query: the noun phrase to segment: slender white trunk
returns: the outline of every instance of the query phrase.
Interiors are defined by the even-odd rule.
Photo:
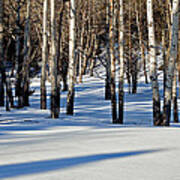
[[[154,21],[153,16],[153,0],[147,0],[147,14],[148,30],[148,34],[149,52],[150,72],[150,76],[152,84],[153,98],[153,119],[154,125],[160,125],[160,104],[159,87],[158,83],[157,66],[157,62],[155,46],[156,46],[155,39]]]
[[[48,55],[48,51],[47,47],[48,43],[48,37],[47,35],[48,31],[47,27],[48,23],[48,0],[44,0],[43,7],[43,32],[42,39],[43,37],[42,53],[42,59],[41,76],[41,109],[46,109],[46,80],[46,67]]]
[[[75,0],[70,0],[70,13],[69,30],[69,73],[68,71],[69,79],[68,93],[67,102],[67,114],[73,115],[74,111],[74,90],[75,72]]]
[[[82,18],[82,22],[83,20],[82,24],[80,36],[80,44],[81,50],[82,51],[84,47],[83,48],[84,44],[83,46],[84,43],[84,39],[85,29],[86,22],[85,24],[86,21],[85,20],[87,14],[86,11],[83,11]],[[82,68],[83,63],[83,59],[84,55],[81,51],[80,53],[79,58],[79,83],[82,83],[82,79],[83,73],[82,75],[83,71],[82,73],[83,66]]]
[[[172,34],[170,50],[170,55],[168,59],[168,66],[166,70],[167,76],[165,84],[164,104],[163,119],[163,125],[168,126],[169,126],[170,122],[171,112],[171,108],[172,90],[172,85],[174,74],[176,58],[177,58],[177,52],[178,38],[179,20],[179,0],[175,0],[173,1],[172,14],[172,22],[173,20],[172,27]]]
[[[114,37],[115,39],[114,34],[114,1],[112,0],[110,0],[109,9],[110,14],[109,27],[109,39],[110,53],[111,69],[111,101],[112,113],[112,117],[113,123],[117,123],[117,109],[116,104],[117,106],[116,101],[116,86],[115,79],[116,75],[115,77],[116,65],[116,61],[114,53]]]

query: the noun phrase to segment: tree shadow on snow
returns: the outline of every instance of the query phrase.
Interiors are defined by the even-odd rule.
[[[150,149],[148,150],[131,151],[127,152],[109,153],[98,154],[83,156],[66,158],[58,159],[47,160],[31,162],[27,162],[23,163],[6,165],[1,165],[0,168],[0,178],[7,178],[21,176],[27,175],[40,173],[44,173],[50,171],[54,171],[56,170],[61,171],[61,170],[75,167],[80,166],[91,163],[99,162],[107,160],[122,158],[128,157],[132,157],[145,154],[154,153],[160,152],[166,150],[164,149]]]

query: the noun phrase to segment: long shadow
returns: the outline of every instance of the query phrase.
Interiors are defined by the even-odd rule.
[[[131,151],[127,152],[109,153],[91,155],[75,157],[58,159],[46,160],[42,161],[30,162],[16,164],[6,165],[1,165],[0,168],[0,178],[7,178],[20,176],[32,174],[41,173],[57,170],[59,171],[64,169],[71,168],[82,165],[86,164],[91,163],[108,160],[121,158],[130,157],[151,153],[154,153],[166,150],[164,149],[150,149],[148,150]]]

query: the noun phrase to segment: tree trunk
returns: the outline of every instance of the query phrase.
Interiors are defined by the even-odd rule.
[[[172,28],[172,34],[170,50],[170,56],[168,59],[168,63],[167,72],[166,70],[167,75],[165,87],[164,101],[163,114],[163,121],[162,125],[167,126],[169,126],[170,125],[171,109],[172,89],[172,84],[174,76],[175,62],[175,61],[177,57],[177,50],[178,38],[179,20],[179,0],[174,0],[173,3],[172,15],[173,19]]]
[[[124,38],[124,28],[123,11],[123,0],[119,0],[119,9],[118,26],[119,26],[118,29],[119,34],[118,35],[119,52],[119,63],[120,61],[119,67],[120,65],[119,74],[119,117],[117,123],[123,124],[124,105],[124,42],[123,44]]]
[[[171,16],[170,12],[171,14],[171,4],[170,0],[166,0],[165,5],[165,11],[164,9],[165,17],[165,25],[163,29],[162,30],[162,38],[163,54],[164,65],[163,63],[164,66],[163,71],[164,80],[163,85],[164,96],[165,94],[165,89],[166,85],[167,73],[166,74],[168,64],[168,60],[170,56],[171,43],[172,33],[171,22],[172,24],[171,20],[172,20]],[[167,25],[167,30],[166,28]]]
[[[29,53],[30,49],[30,12],[31,4],[31,0],[28,0],[27,3],[27,10],[25,26],[24,39],[24,54],[23,67],[22,74],[23,74],[22,79],[23,83],[22,81],[23,100],[23,105],[25,106],[29,106],[29,61],[30,61],[29,57],[30,51]]]
[[[110,48],[109,44],[110,46],[109,40],[110,42],[109,37],[109,28],[108,30],[109,24],[109,19],[110,21],[109,12],[109,0],[106,0],[106,26],[108,34],[107,37],[107,42],[106,47],[107,51],[106,56],[106,72],[105,87],[105,100],[110,100],[111,98],[111,79],[110,75],[111,77],[111,72],[110,67],[111,69],[110,54]]]
[[[82,66],[83,58],[84,56],[82,52],[80,52],[79,59],[79,83],[82,83],[82,75],[83,77],[82,70]],[[80,45],[82,51],[83,48],[84,34],[85,29],[84,24],[83,22],[81,31],[80,36]]]
[[[46,95],[47,97],[46,92],[46,69],[48,54],[48,49],[47,47],[48,43],[48,39],[47,35],[48,31],[47,29],[48,21],[48,0],[44,0],[43,9],[43,35],[42,39],[43,38],[42,55],[42,59],[41,76],[41,103],[40,101],[41,105],[40,104],[41,108],[41,109],[45,109],[47,108]]]
[[[96,53],[98,47],[96,35],[94,35],[94,43],[93,44],[94,48],[93,53],[90,64],[90,76],[93,76],[94,74],[94,69],[96,61],[96,56],[97,58]]]
[[[4,64],[3,62],[4,60],[3,56],[4,58],[3,47],[3,0],[0,0],[0,106],[4,106],[4,67],[3,63]]]
[[[21,6],[20,4],[20,0],[16,0],[17,4],[16,15],[16,54],[15,58],[16,64],[16,93],[15,93],[18,98],[18,108],[22,108],[23,107],[23,103],[22,88],[22,60],[20,56],[20,48],[21,50],[20,44],[21,46],[20,41],[20,35],[21,31],[20,26],[20,10]]]
[[[154,21],[153,16],[153,1],[151,0],[147,0],[147,15],[148,29],[148,33],[149,51],[150,71],[150,76],[152,85],[153,97],[153,121],[155,126],[160,125],[161,121],[161,116],[160,101],[159,90],[158,79],[157,70],[157,66],[156,62],[157,62],[156,58],[155,41]]]
[[[114,37],[115,39],[114,32],[114,20],[113,22],[114,14],[114,7],[113,9],[114,5],[113,0],[110,0],[110,4],[109,6],[110,14],[109,12],[110,16],[109,29],[110,52],[111,68],[111,101],[112,113],[112,117],[113,123],[117,123],[117,109],[116,105],[117,107],[116,100],[116,84],[115,80],[116,66],[116,61],[114,53]]]
[[[55,0],[51,0],[51,60],[50,64],[51,80],[51,117],[54,118],[58,118],[59,116],[59,101],[58,103],[59,98],[58,95],[59,95],[58,91],[57,78],[57,60],[56,39],[56,35],[55,18]]]
[[[139,20],[138,30],[139,34],[139,41],[141,54],[141,58],[143,63],[143,68],[145,80],[145,83],[148,84],[148,78],[146,69],[146,65],[145,50],[145,46],[143,40],[143,26],[142,21],[143,23],[142,16],[142,7],[143,3],[142,0],[140,0],[140,1],[139,5],[136,5],[140,7],[138,8]]]
[[[58,79],[57,83],[58,89],[58,97],[57,101],[59,102],[58,105],[60,110],[60,95],[61,85],[60,83],[63,76],[63,72],[62,68],[63,64],[61,56],[61,46],[62,42],[61,44],[62,38],[62,23],[64,11],[64,9],[65,5],[63,0],[63,4],[60,12],[58,26],[58,34],[57,49],[57,63]]]
[[[178,35],[178,48],[177,52],[178,50],[177,59],[177,65],[178,77],[178,82],[180,87],[180,29],[179,28]],[[179,98],[180,96],[180,88],[179,89]]]
[[[132,42],[131,31],[132,11],[132,0],[128,0],[128,57],[127,62],[128,60],[127,65],[127,77],[129,88],[129,93],[133,92],[131,91],[132,89],[131,84],[132,86]]]
[[[67,105],[67,114],[72,115],[74,114],[74,97],[75,93],[74,88],[75,65],[75,0],[70,0],[70,14],[69,31],[69,75],[69,84],[68,88]]]
[[[134,1],[135,10],[136,22],[137,27],[138,31],[138,45],[137,49],[135,47],[135,51],[137,50],[139,52],[140,50],[142,55],[141,58],[143,57],[144,59],[143,50],[144,50],[142,44],[142,34],[141,30],[139,14],[140,14],[139,10],[139,6],[138,8],[140,2],[138,1]],[[138,72],[137,63],[138,55],[136,55],[136,51],[133,56],[134,58],[133,57],[132,72],[132,93],[135,94],[137,93],[138,77]]]
[[[86,11],[83,11],[82,18],[82,25],[80,35],[80,47],[81,51],[79,55],[79,83],[82,83],[82,76],[83,76],[82,72],[83,74],[82,70],[83,66],[82,68],[84,55],[82,51],[84,48],[84,41],[85,27],[85,20],[87,13],[86,15]]]
[[[5,82],[6,86],[6,111],[10,111],[10,82],[9,73],[8,75],[6,74]]]
[[[178,123],[179,122],[178,113],[178,109],[177,94],[177,64],[175,64],[174,76],[173,81],[172,97],[173,109],[173,122]]]

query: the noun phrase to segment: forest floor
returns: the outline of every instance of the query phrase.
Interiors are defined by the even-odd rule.
[[[61,93],[61,111],[60,118],[55,120],[51,119],[49,110],[39,110],[39,79],[34,79],[32,85],[36,90],[31,99],[31,107],[7,112],[1,107],[0,112],[0,179],[33,180],[56,180],[117,180],[180,180],[180,124],[171,124],[170,128],[162,127],[152,127],[152,115],[151,86],[140,82],[138,88],[138,93],[134,95],[127,93],[127,86],[126,84],[125,107],[125,125],[113,125],[111,122],[111,109],[110,102],[104,100],[104,80],[97,78],[90,78],[86,76],[84,83],[76,86],[75,113],[74,117],[65,115],[66,99],[66,93]]]

